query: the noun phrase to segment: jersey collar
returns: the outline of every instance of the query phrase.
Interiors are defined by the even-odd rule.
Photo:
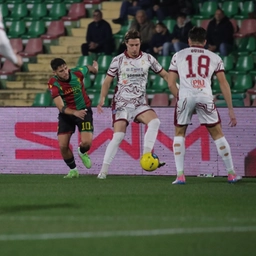
[[[131,58],[128,54],[126,49],[124,52],[124,53],[127,58]],[[139,54],[135,59],[136,59],[142,56],[142,51],[140,51]]]
[[[203,47],[205,46],[197,45],[192,45],[190,47],[205,48]]]

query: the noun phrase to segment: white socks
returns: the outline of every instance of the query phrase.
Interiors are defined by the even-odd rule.
[[[183,174],[184,170],[184,166],[185,148],[185,138],[181,136],[175,136],[173,142],[173,149],[175,161],[176,168],[177,174],[178,176]]]
[[[103,161],[103,164],[100,172],[104,172],[107,173],[110,164],[114,158],[117,152],[118,148],[120,144],[124,138],[125,137],[125,133],[121,132],[115,132],[112,139],[108,145],[106,149]]]
[[[149,122],[147,126],[148,126],[147,130],[144,137],[144,141],[143,154],[150,152],[151,152],[154,146],[155,141],[158,134],[158,130],[160,125],[160,121],[157,117]]]
[[[234,172],[234,168],[232,158],[231,152],[229,144],[225,138],[226,137],[223,137],[214,141],[216,145],[219,156],[223,158],[224,164],[226,168],[227,172]]]

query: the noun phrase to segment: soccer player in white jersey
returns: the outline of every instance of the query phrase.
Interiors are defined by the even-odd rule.
[[[185,145],[185,136],[187,127],[191,122],[191,118],[195,110],[197,114],[201,125],[205,125],[214,141],[217,148],[218,153],[222,158],[228,174],[228,182],[233,183],[242,178],[235,173],[229,144],[225,138],[221,126],[221,121],[218,112],[214,103],[211,87],[211,78],[214,72],[220,84],[221,90],[227,104],[229,113],[230,121],[229,125],[232,127],[236,126],[237,122],[233,109],[230,88],[225,76],[223,63],[220,57],[214,53],[204,49],[206,42],[206,31],[200,27],[195,27],[190,30],[188,42],[190,47],[177,52],[173,57],[169,69],[168,85],[172,93],[177,99],[177,104],[175,110],[174,122],[175,128],[175,135],[173,143],[173,149],[177,174],[177,179],[171,184],[185,184],[184,167]],[[180,83],[179,90],[176,86],[176,81],[179,77]]]
[[[21,67],[23,63],[22,58],[22,57],[14,52],[14,48],[13,50],[12,47],[4,29],[4,25],[2,19],[2,15],[0,12],[0,55],[1,55],[13,62],[16,66]]]
[[[113,100],[112,111],[114,131],[112,139],[108,145],[104,157],[102,167],[98,176],[99,179],[105,179],[108,173],[109,166],[117,153],[118,148],[125,136],[127,126],[132,119],[136,122],[146,124],[148,128],[145,134],[144,141],[143,154],[147,153],[152,151],[158,132],[160,121],[154,111],[146,102],[146,86],[148,77],[148,73],[150,68],[168,82],[168,74],[152,55],[144,52],[140,51],[141,42],[140,33],[135,30],[131,30],[126,33],[124,40],[127,48],[125,52],[113,58],[102,86],[99,104],[97,107],[99,113],[102,113],[103,109],[102,108],[110,86],[114,78],[117,77],[117,84]],[[159,167],[164,166],[164,163],[160,163]]]

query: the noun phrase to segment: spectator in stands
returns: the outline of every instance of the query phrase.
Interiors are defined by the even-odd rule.
[[[86,37],[86,43],[82,44],[81,49],[82,55],[86,56],[90,52],[99,53],[103,52],[106,55],[111,55],[115,48],[113,36],[111,27],[109,23],[102,18],[102,13],[100,10],[96,9],[93,13],[93,22],[91,22],[88,26]]]
[[[3,25],[2,15],[0,11],[0,55],[4,57],[9,60],[18,67],[21,67],[23,63],[22,57],[20,55],[16,54],[15,49],[13,49],[8,38],[4,29],[4,23]]]
[[[163,46],[165,42],[167,42],[171,40],[171,35],[168,29],[164,23],[160,22],[159,21],[156,25],[155,29],[155,33],[152,37],[151,41],[150,42],[150,51],[152,54],[153,55],[162,55]]]
[[[188,35],[189,31],[193,26],[190,20],[188,18],[187,20],[186,14],[185,14],[182,13],[177,16],[177,22],[175,26],[174,27],[172,35],[172,40],[169,42],[164,43],[163,48],[163,56],[167,56],[171,53],[169,52],[177,52],[183,49],[188,47]]]
[[[138,10],[142,10],[141,9],[146,11],[149,10],[152,5],[152,0],[131,0],[123,0],[120,11],[120,15],[119,18],[115,19],[112,20],[113,23],[118,24],[124,25],[128,18],[128,15],[135,16]]]
[[[154,33],[155,33],[155,25],[152,21],[148,20],[146,12],[143,10],[138,10],[135,17],[134,21],[132,22],[130,27],[129,30],[138,30],[141,36],[141,45],[140,49],[145,52],[149,52],[150,50],[150,42]],[[125,44],[121,44],[119,48],[118,52],[121,53],[126,49],[126,45]]]
[[[221,9],[217,9],[214,17],[209,23],[207,29],[207,42],[206,49],[207,49],[213,52],[217,52],[219,51],[221,56],[226,56],[232,51],[234,42],[233,37],[234,30],[231,22],[229,19]]]
[[[194,9],[193,2],[190,0],[179,0],[179,10],[181,13],[185,13],[187,15],[193,15],[194,13]]]
[[[148,15],[151,19],[155,16],[157,17],[158,21],[162,22],[166,17],[175,18],[177,13],[179,13],[180,8],[179,4],[179,0],[152,0],[152,8],[148,11]]]

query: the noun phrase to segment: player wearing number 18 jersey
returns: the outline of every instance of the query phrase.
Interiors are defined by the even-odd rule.
[[[86,66],[69,69],[68,68],[65,61],[59,57],[51,61],[51,65],[54,75],[48,82],[48,87],[51,93],[54,103],[59,110],[58,135],[59,146],[63,159],[70,169],[69,173],[63,178],[71,178],[78,177],[79,173],[77,169],[73,154],[69,146],[70,140],[72,135],[75,131],[76,125],[81,135],[81,142],[78,151],[80,157],[87,168],[91,168],[91,161],[87,153],[92,143],[93,123],[93,116],[91,108],[91,101],[86,93],[83,81],[85,76],[90,72],[96,74],[98,70],[98,65],[95,61],[92,66],[88,65]]]
[[[177,178],[172,184],[185,184],[184,167],[185,145],[185,136],[187,127],[195,110],[197,114],[201,125],[205,125],[214,141],[216,145],[218,153],[222,158],[228,174],[228,182],[232,183],[240,179],[235,173],[229,144],[225,138],[220,124],[221,122],[219,115],[214,103],[211,87],[211,77],[215,73],[219,82],[222,93],[227,103],[230,119],[230,126],[236,126],[237,123],[233,109],[230,88],[225,76],[223,63],[220,57],[214,53],[204,49],[206,42],[206,31],[200,27],[193,27],[189,33],[189,47],[176,53],[172,59],[169,69],[168,85],[172,93],[177,99],[177,104],[175,110],[174,122],[175,126],[175,135],[173,143],[173,149],[177,174]],[[176,85],[176,81],[179,76],[180,86],[178,91]]]

